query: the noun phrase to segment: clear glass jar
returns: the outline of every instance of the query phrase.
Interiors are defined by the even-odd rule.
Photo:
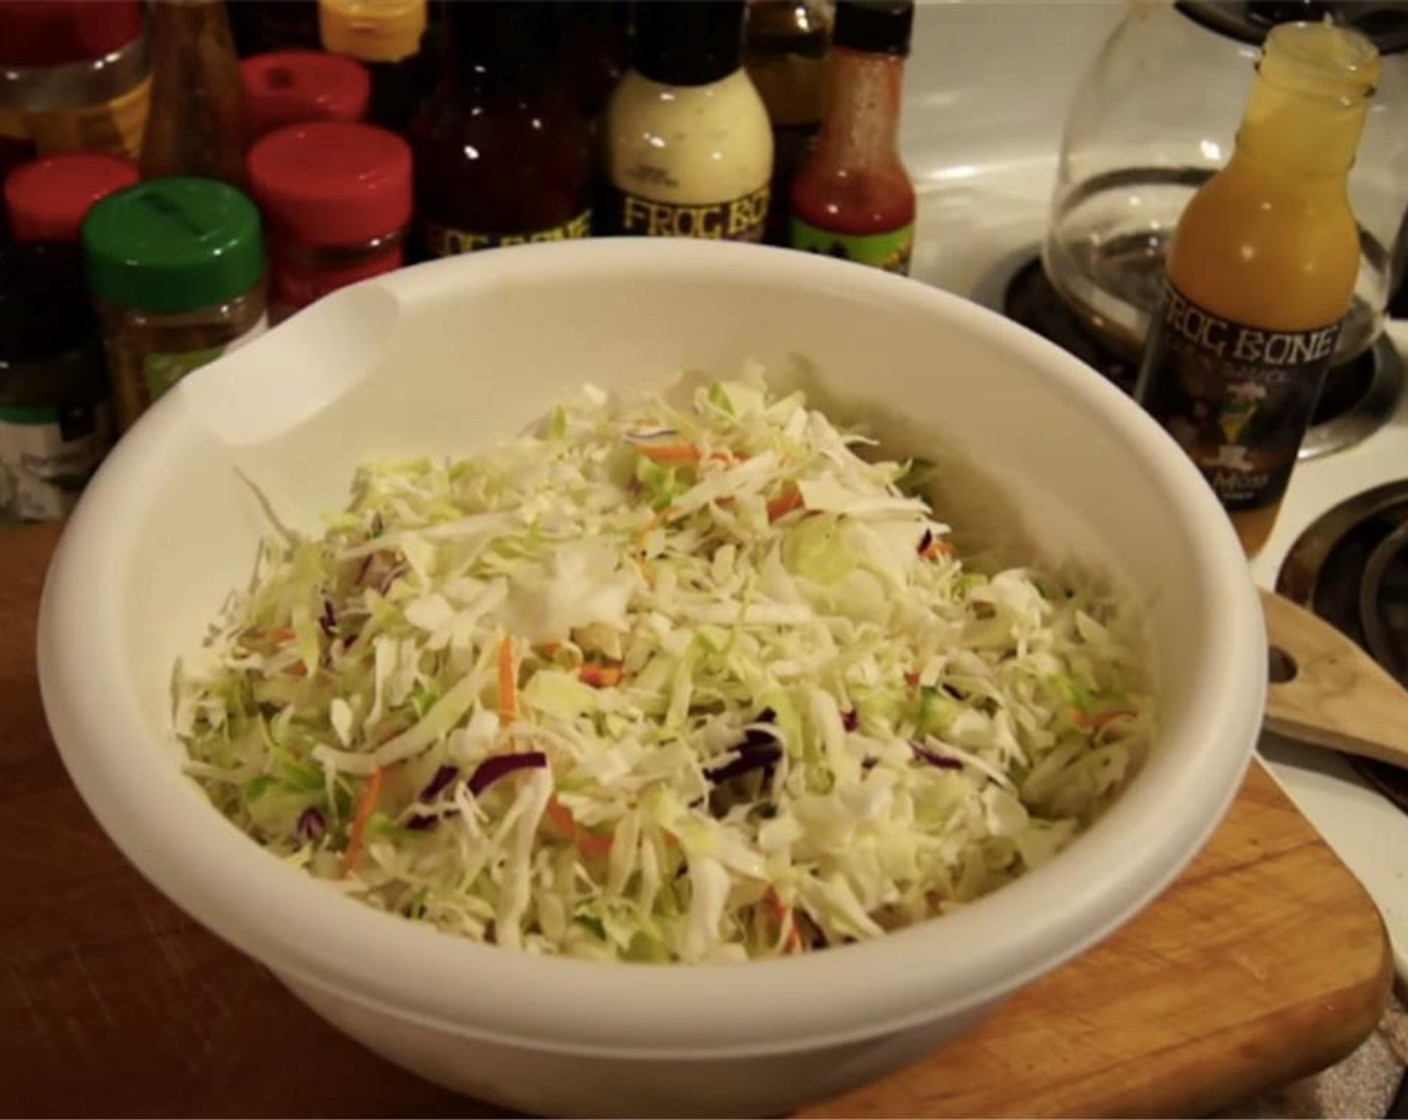
[[[256,286],[240,297],[215,305],[180,313],[153,313],[96,300],[119,427],[124,432],[166,391],[188,373],[258,336],[267,326],[265,281],[261,279]]]
[[[1229,159],[1241,107],[1252,85],[1260,40],[1271,26],[1245,5],[1133,2],[1080,85],[1067,115],[1042,260],[1049,281],[1090,330],[1114,350],[1132,359],[1139,355],[1160,293],[1168,242],[1191,195]],[[1393,268],[1392,249],[1408,200],[1408,131],[1401,123],[1408,105],[1408,62],[1395,29],[1392,37],[1375,36],[1384,57],[1380,85],[1372,102],[1359,159],[1350,178],[1350,201],[1361,228],[1361,266],[1352,309],[1337,346],[1335,365],[1348,362],[1371,346],[1382,330]],[[1354,22],[1353,6],[1329,6],[1338,19]]]

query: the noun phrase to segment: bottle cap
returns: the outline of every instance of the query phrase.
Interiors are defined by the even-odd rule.
[[[693,0],[684,3],[648,2],[639,4],[636,11],[636,33],[632,66],[641,75],[660,84],[689,86],[704,85],[720,80],[737,70],[741,64],[746,0]]]
[[[53,155],[21,165],[10,173],[4,184],[4,196],[10,212],[11,229],[16,242],[78,242],[83,219],[94,204],[104,197],[138,182],[139,176],[134,163],[120,157],[91,152],[73,152]]]
[[[116,305],[156,313],[191,311],[227,302],[249,292],[263,276],[265,262],[258,209],[243,193],[219,181],[196,178],[169,178],[146,181],[107,197],[93,207],[82,225],[82,238],[90,290],[99,298]]]
[[[245,59],[240,64],[254,135],[260,136],[282,126],[318,120],[357,121],[364,117],[370,97],[370,78],[364,66],[354,59],[319,51],[292,50],[266,53]]]
[[[364,62],[398,62],[417,53],[427,26],[427,0],[319,0],[319,23],[322,46],[329,52],[358,59]]]
[[[487,63],[496,68],[537,69],[547,76],[552,74],[552,53],[557,45],[557,6],[543,0],[474,0],[467,3],[452,3],[447,8],[450,41],[456,56],[467,61]]]
[[[136,0],[5,0],[0,5],[0,64],[12,67],[43,68],[102,58],[119,50],[139,37],[143,28],[142,5]]]
[[[364,124],[336,122],[314,122],[276,130],[255,144],[248,157],[252,191],[271,225],[303,244],[326,247],[357,244],[404,229],[412,215],[412,157],[408,143],[391,131]]]
[[[835,46],[860,52],[900,56],[909,54],[914,13],[914,0],[837,0],[833,41]]]

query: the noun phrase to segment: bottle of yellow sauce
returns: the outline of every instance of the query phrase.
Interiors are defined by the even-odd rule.
[[[1171,244],[1163,303],[1146,347],[1135,396],[1188,452],[1227,509],[1247,553],[1254,556],[1271,532],[1354,290],[1360,255],[1358,228],[1348,200],[1347,182],[1379,71],[1376,48],[1360,34],[1329,23],[1286,23],[1273,28],[1266,40],[1231,159],[1189,202]]]

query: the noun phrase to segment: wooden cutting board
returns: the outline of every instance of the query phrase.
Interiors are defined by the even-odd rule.
[[[35,610],[55,527],[0,531],[0,1000],[0,1110],[11,1115],[54,1116],[489,1116],[493,1111],[442,1091],[381,1061],[322,1023],[261,968],[194,924],[142,880],[99,831],[66,778],[43,721],[33,662]],[[972,1033],[888,1079],[803,1112],[803,1116],[1196,1115],[1324,1067],[1353,1049],[1380,1018],[1392,979],[1386,932],[1370,898],[1261,768],[1255,765],[1224,825],[1192,866],[1165,895],[1107,942],[1012,999]]]

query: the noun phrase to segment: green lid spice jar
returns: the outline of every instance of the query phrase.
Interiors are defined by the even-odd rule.
[[[265,258],[257,209],[245,195],[224,183],[199,178],[173,178],[145,182],[105,198],[91,209],[81,231],[89,283],[100,315],[120,428],[127,430],[150,404],[184,375],[260,334],[266,327]]]

